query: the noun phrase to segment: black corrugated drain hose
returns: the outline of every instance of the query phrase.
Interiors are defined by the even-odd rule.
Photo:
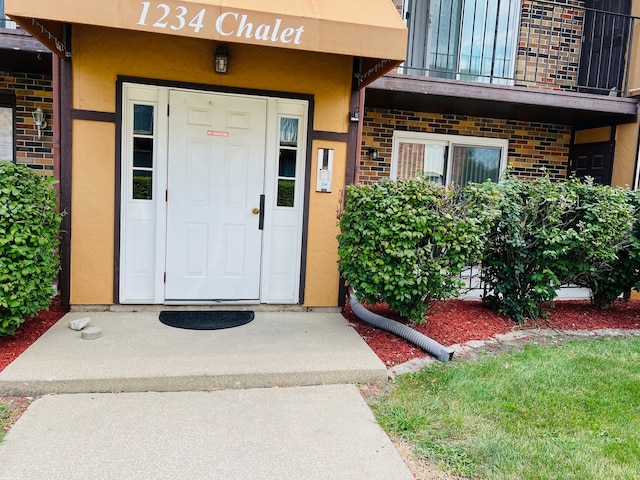
[[[451,360],[455,351],[448,347],[442,345],[421,333],[401,323],[371,312],[359,303],[355,296],[352,289],[349,289],[349,300],[351,308],[356,316],[364,322],[394,334],[414,344],[429,353],[442,362],[447,362]]]

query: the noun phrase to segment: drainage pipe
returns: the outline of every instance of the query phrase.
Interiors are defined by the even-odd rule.
[[[432,339],[400,322],[395,321],[369,311],[358,302],[352,289],[349,289],[348,297],[351,308],[356,316],[364,322],[392,333],[414,344],[443,362],[447,362],[451,360],[455,351],[448,347],[442,345]]]

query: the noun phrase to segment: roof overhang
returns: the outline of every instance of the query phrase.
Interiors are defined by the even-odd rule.
[[[499,85],[494,85],[397,74],[387,74],[367,87],[365,97],[367,106],[423,112],[445,113],[484,117],[570,125],[578,127],[592,127],[628,123],[636,121],[638,113],[638,99],[612,96]]]
[[[291,3],[278,0],[175,0],[149,1],[125,0],[5,0],[5,12],[31,34],[61,56],[70,55],[70,47],[63,42],[63,24],[79,24],[190,37],[233,43],[240,43],[351,56],[363,59],[363,69],[359,83],[363,86],[395,67],[405,59],[407,28],[390,0],[297,0]]]

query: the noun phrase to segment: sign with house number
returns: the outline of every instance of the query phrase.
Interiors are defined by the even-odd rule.
[[[202,8],[202,4],[174,5],[144,0],[141,4],[139,17],[136,25],[161,30],[171,30],[177,33],[185,30],[190,33],[198,34],[202,33],[204,37],[210,38],[213,31],[219,38],[240,41],[252,41],[252,43],[261,43],[284,46],[289,45],[302,45],[305,31],[304,25],[290,24],[290,20],[276,17],[265,23],[263,18],[254,20],[250,14],[239,11],[223,11],[219,8],[207,7]]]

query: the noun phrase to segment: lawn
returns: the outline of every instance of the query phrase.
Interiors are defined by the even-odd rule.
[[[508,355],[481,357],[478,361],[446,364],[434,364],[417,373],[399,377],[391,392],[375,400],[372,406],[379,422],[386,431],[403,437],[414,445],[416,453],[427,462],[438,464],[449,472],[477,479],[637,479],[640,471],[640,339],[604,339],[571,342],[551,347],[528,345],[522,350]]]
[[[7,408],[4,403],[3,404],[0,400],[0,442],[2,442],[4,438],[6,426],[6,418],[5,418],[8,412]]]

